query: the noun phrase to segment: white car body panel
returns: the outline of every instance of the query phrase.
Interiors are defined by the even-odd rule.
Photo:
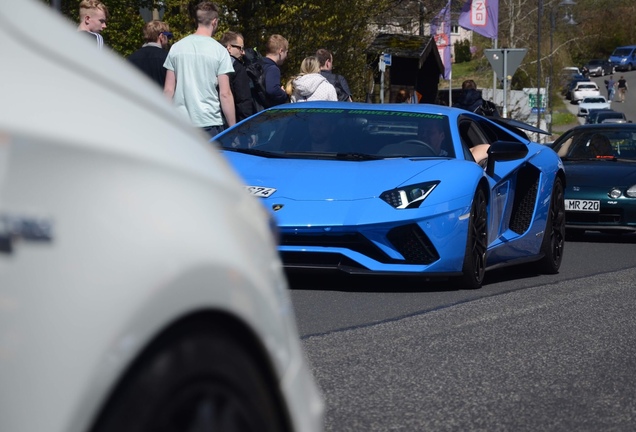
[[[591,110],[596,109],[608,109],[612,107],[610,103],[604,96],[600,95],[598,96],[592,96],[582,99],[578,106],[578,116],[581,117],[587,116]]]
[[[0,115],[0,236],[13,232],[12,251],[0,254],[0,431],[84,432],[89,428],[118,379],[145,345],[169,324],[196,311],[223,311],[246,325],[263,344],[272,363],[295,431],[322,431],[323,401],[303,357],[292,306],[267,217],[259,202],[245,192],[237,176],[208,142],[205,135],[184,122],[154,84],[115,54],[98,50],[83,36],[77,36],[71,23],[37,1],[0,0],[0,53],[3,58]],[[19,222],[37,222],[52,239],[35,239]]]
[[[572,102],[577,103],[586,97],[593,96],[600,96],[600,91],[596,83],[589,81],[577,83],[576,87],[572,91]]]

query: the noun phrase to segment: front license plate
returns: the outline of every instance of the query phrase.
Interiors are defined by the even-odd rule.
[[[600,212],[600,201],[596,200],[589,200],[569,199],[565,199],[565,210],[568,211],[591,212]]]
[[[270,196],[278,189],[272,188],[263,187],[255,186],[246,186],[245,188],[247,189],[249,193],[256,196],[265,198]]]

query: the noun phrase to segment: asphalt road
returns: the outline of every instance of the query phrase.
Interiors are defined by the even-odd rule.
[[[458,290],[448,284],[423,282],[417,279],[304,275],[289,275],[299,329],[311,366],[326,399],[326,431],[636,431],[636,286],[636,235],[612,236],[590,233],[582,241],[567,241],[563,265],[558,275],[537,275],[522,266],[488,272],[483,288],[474,291]],[[616,80],[623,74],[633,89],[624,104],[613,103],[613,109],[624,112],[630,120],[636,121],[636,71],[614,74]],[[604,77],[593,78],[602,89]]]
[[[292,296],[305,349],[327,404],[326,431],[476,431],[565,431],[636,430],[636,322],[633,311],[636,300],[636,235],[608,236],[593,233],[580,241],[567,241],[563,265],[558,275],[536,275],[520,267],[489,272],[482,290],[457,290],[447,284],[430,285],[415,280],[405,281],[398,278],[291,277]]]

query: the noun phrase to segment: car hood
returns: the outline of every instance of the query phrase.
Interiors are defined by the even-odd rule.
[[[225,151],[225,156],[237,170],[248,186],[256,186],[276,189],[275,196],[279,198],[287,198],[297,200],[357,200],[377,197],[383,192],[403,185],[432,180],[440,180],[444,172],[448,175],[448,171],[458,169],[457,164],[477,165],[471,162],[445,159],[403,158],[363,161],[315,160],[260,157],[238,153]]]
[[[611,186],[631,185],[636,184],[636,162],[631,162],[609,161],[600,160],[600,161],[564,161],[568,186],[594,186],[592,187],[604,186],[613,187]]]

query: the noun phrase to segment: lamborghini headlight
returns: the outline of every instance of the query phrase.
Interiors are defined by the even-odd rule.
[[[632,198],[636,198],[636,185],[632,185],[628,190],[627,188],[626,194],[627,196]]]
[[[404,209],[417,208],[434,189],[439,183],[439,181],[433,182],[423,183],[406,186],[383,192],[380,196],[380,198],[396,209]]]

